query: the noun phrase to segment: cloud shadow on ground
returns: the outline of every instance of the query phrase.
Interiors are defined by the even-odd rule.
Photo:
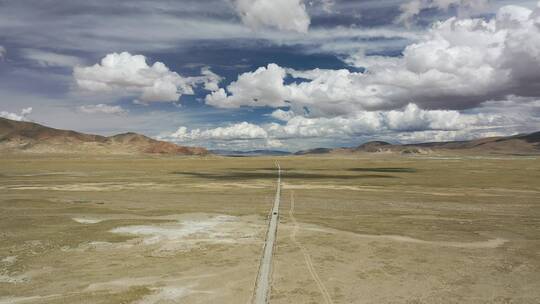
[[[176,171],[170,173],[173,174],[182,175],[215,180],[237,180],[260,179],[267,179],[276,178],[277,176],[276,172],[249,172],[243,171],[215,173],[203,172],[192,172]],[[375,178],[379,179],[390,178],[397,178],[396,176],[390,175],[375,174],[357,175],[348,175],[326,174],[311,173],[291,172],[285,172],[283,177],[287,179],[366,179]]]
[[[348,171],[361,172],[368,172],[387,173],[415,173],[418,171],[414,168],[400,167],[378,167],[376,168],[352,168],[348,169]]]

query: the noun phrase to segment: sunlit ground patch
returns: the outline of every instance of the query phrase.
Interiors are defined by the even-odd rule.
[[[165,286],[167,287],[153,288],[153,293],[144,297],[140,300],[135,302],[135,304],[146,304],[167,303],[179,303],[180,300],[190,294],[191,292],[189,288],[170,286]]]
[[[497,237],[483,241],[468,242],[448,241],[429,241],[401,235],[383,235],[385,234],[378,235],[357,233],[326,228],[320,228],[313,225],[307,225],[303,229],[307,231],[311,231],[321,233],[346,235],[350,237],[370,240],[413,244],[446,247],[473,249],[482,249],[497,248],[507,243],[507,239]]]
[[[260,230],[260,226],[247,223],[239,217],[220,215],[211,216],[203,214],[194,214],[190,215],[184,215],[176,222],[162,224],[146,225],[138,225],[119,227],[111,230],[113,233],[138,236],[126,243],[152,247],[156,255],[172,254],[179,251],[188,251],[202,244],[236,244],[246,242],[252,242]]]
[[[0,273],[0,283],[13,283],[11,284],[18,283],[22,283],[28,281],[29,279],[27,276],[23,275],[12,275],[5,273]]]
[[[17,256],[10,256],[3,258],[0,262],[4,263],[2,264],[6,264],[10,265],[16,262],[17,258]]]
[[[85,218],[72,218],[75,222],[83,224],[94,224],[98,223],[102,221],[101,219]]]
[[[48,185],[12,185],[0,187],[0,189],[17,190],[29,190],[62,191],[84,192],[95,191],[111,191],[134,190],[144,189],[149,190],[163,189],[170,186],[166,184],[160,184],[149,182],[136,182],[132,183],[128,182],[116,182],[112,183],[100,182],[95,183],[76,183],[70,184]]]
[[[0,269],[0,283],[16,284],[21,283],[25,283],[31,281],[33,277],[39,276],[47,273],[51,271],[52,267],[44,267],[40,269],[31,270],[24,272],[10,272],[8,269],[4,267]]]

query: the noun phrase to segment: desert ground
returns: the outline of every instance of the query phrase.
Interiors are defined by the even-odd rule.
[[[269,215],[276,190],[276,170],[273,162],[278,161],[283,169],[280,219],[274,258],[271,303],[540,303],[540,160],[535,157],[509,156],[419,156],[371,155],[228,158],[212,156],[204,157],[94,156],[30,155],[2,155],[0,162],[0,303],[251,303]]]

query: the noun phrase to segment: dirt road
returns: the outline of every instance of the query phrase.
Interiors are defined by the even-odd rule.
[[[281,170],[280,166],[277,162],[278,174],[277,187],[274,204],[273,206],[264,247],[263,255],[259,269],[253,300],[253,304],[265,304],[269,302],[271,277],[272,271],[272,264],[273,252],[275,244],[278,224],[279,220],[279,211],[281,191]]]

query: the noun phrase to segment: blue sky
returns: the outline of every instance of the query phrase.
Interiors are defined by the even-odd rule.
[[[252,0],[70,1],[48,0],[0,1],[0,116],[33,121],[54,127],[107,135],[132,131],[186,145],[202,145],[210,148],[298,150],[320,146],[349,146],[376,139],[397,142],[452,140],[536,131],[540,129],[540,21],[537,1],[457,0],[311,0]]]

